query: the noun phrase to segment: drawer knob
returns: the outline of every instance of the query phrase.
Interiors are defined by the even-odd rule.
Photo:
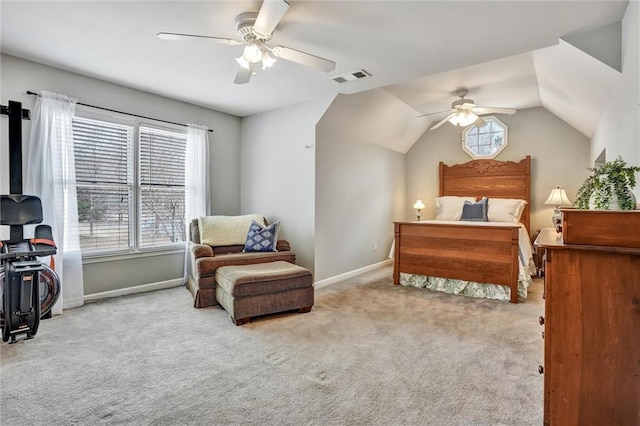
[[[545,318],[543,316],[539,316],[539,323],[540,325],[544,325],[545,321]]]
[[[539,365],[538,368],[538,372],[539,374],[543,374],[544,373],[544,369],[542,365]]]
[[[543,340],[545,338],[545,334],[544,330],[541,334]]]

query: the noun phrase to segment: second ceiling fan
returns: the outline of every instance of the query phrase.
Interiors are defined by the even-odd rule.
[[[455,93],[460,99],[453,102],[450,110],[436,112],[419,115],[418,117],[428,116],[446,113],[450,113],[447,116],[430,128],[430,130],[434,130],[444,125],[447,121],[456,126],[465,127],[478,121],[483,119],[479,116],[489,114],[506,114],[510,115],[514,114],[518,111],[512,108],[494,107],[480,106],[476,105],[472,99],[464,98],[468,93],[468,89],[458,89]]]
[[[240,66],[233,83],[242,84],[249,82],[257,64],[262,63],[262,69],[270,68],[276,60],[274,57],[283,59],[325,72],[329,72],[335,69],[336,62],[284,46],[269,46],[274,30],[290,6],[285,0],[264,0],[259,12],[246,12],[237,16],[235,21],[237,33],[240,40],[203,35],[161,32],[156,35],[162,40],[188,40],[199,39],[230,46],[245,45],[243,52],[236,60]]]

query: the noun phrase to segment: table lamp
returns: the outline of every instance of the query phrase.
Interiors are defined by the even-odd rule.
[[[417,210],[417,219],[419,222],[421,215],[421,210],[425,208],[425,206],[421,199],[418,199],[413,206],[413,208]]]
[[[555,187],[551,192],[548,198],[544,204],[547,205],[555,205],[554,213],[552,219],[554,226],[557,226],[561,224],[561,215],[559,209],[560,206],[573,204],[568,198],[565,190],[559,187]]]

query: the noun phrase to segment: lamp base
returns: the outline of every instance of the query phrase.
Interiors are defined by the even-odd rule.
[[[555,209],[553,214],[552,217],[552,221],[555,228],[558,233],[562,233],[562,216],[561,212],[557,209]]]

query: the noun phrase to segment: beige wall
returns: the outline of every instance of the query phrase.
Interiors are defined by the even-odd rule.
[[[508,127],[509,145],[495,159],[504,160],[519,161],[527,155],[531,156],[531,234],[538,228],[551,226],[552,207],[543,204],[553,187],[559,186],[566,189],[568,196],[572,200],[587,174],[590,152],[589,140],[542,107],[518,111],[514,116],[498,116]],[[435,218],[434,198],[438,196],[438,162],[442,161],[451,165],[472,160],[461,148],[461,132],[459,128],[447,124],[434,131],[427,131],[407,153],[406,162],[407,184],[406,197],[406,217],[411,218],[416,214],[412,206],[416,199],[422,198],[426,206],[423,215],[424,219]]]

